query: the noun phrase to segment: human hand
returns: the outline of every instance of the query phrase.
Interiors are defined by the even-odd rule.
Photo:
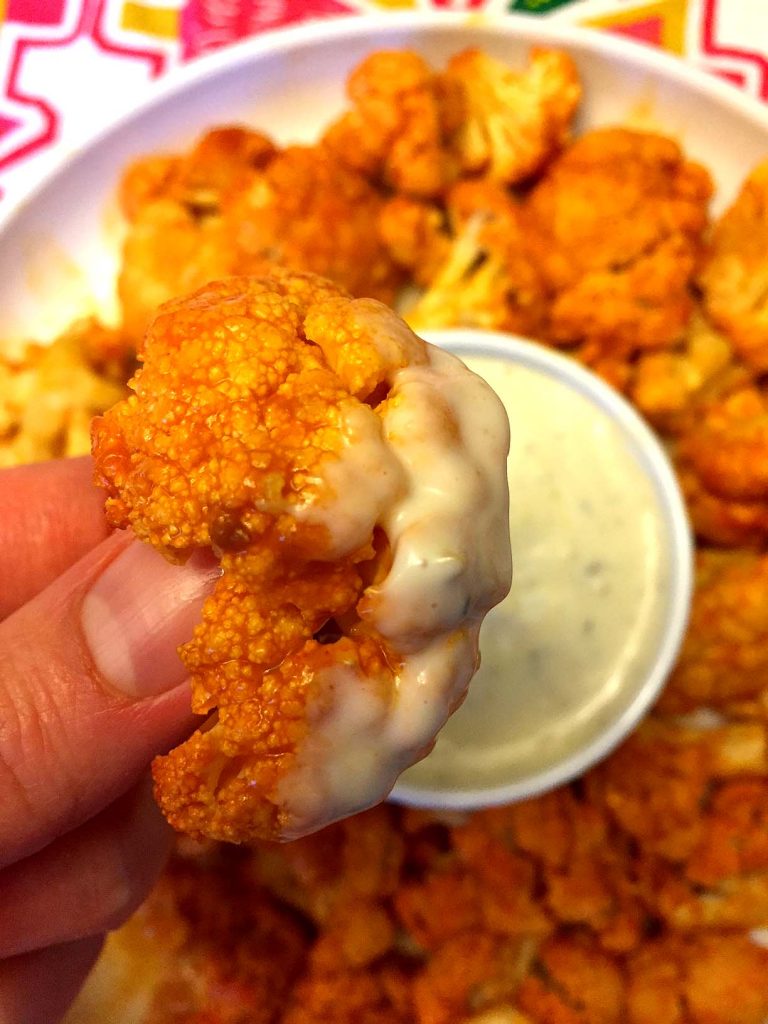
[[[76,459],[0,471],[0,1024],[54,1024],[66,1010],[98,954],[104,932],[122,923],[143,899],[163,866],[172,835],[153,803],[146,769],[154,755],[168,750],[186,736],[192,727],[188,689],[175,647],[189,637],[218,571],[211,563],[173,566],[126,534],[108,536],[101,495],[91,486],[91,459]]]

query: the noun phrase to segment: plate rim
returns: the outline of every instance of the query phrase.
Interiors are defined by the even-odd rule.
[[[658,75],[666,81],[694,91],[739,117],[752,122],[753,126],[766,134],[766,153],[768,157],[768,105],[679,56],[601,29],[564,23],[551,24],[529,15],[511,13],[438,11],[410,11],[378,14],[341,14],[269,30],[237,43],[227,45],[177,66],[151,83],[135,107],[83,134],[78,143],[60,154],[28,192],[6,201],[0,209],[0,238],[49,185],[86,151],[121,133],[127,126],[150,115],[154,109],[209,78],[240,69],[253,61],[317,43],[331,43],[381,33],[395,33],[410,30],[477,29],[538,43],[544,37],[548,44],[565,48],[574,46]]]

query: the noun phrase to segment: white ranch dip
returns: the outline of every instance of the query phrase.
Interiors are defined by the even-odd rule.
[[[546,771],[594,740],[628,706],[655,661],[668,608],[665,596],[669,582],[669,545],[659,499],[652,482],[617,425],[603,409],[558,378],[538,369],[490,356],[463,356],[464,362],[496,389],[508,412],[512,436],[508,468],[510,487],[510,526],[514,566],[512,592],[487,616],[481,632],[482,664],[462,708],[447,722],[430,757],[406,771],[402,781],[406,788],[471,791],[510,784]]]

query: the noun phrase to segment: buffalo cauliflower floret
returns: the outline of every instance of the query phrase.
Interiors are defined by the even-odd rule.
[[[226,227],[220,214],[203,215],[171,198],[161,198],[145,203],[138,209],[124,241],[118,291],[124,328],[137,345],[157,308],[172,297],[234,273],[239,261],[234,247],[230,245]]]
[[[632,370],[629,397],[638,410],[658,429],[667,434],[675,435],[695,428],[703,407],[706,403],[743,385],[749,378],[748,370],[736,360],[733,348],[728,339],[713,327],[700,311],[696,311],[686,329],[682,341],[672,349],[641,352]]]
[[[411,50],[374,52],[352,71],[347,83],[347,93],[354,106],[326,130],[322,142],[339,161],[377,184],[399,192],[418,197],[436,197],[457,177],[458,167],[447,146],[448,139],[457,126],[463,111],[460,95],[453,84],[435,73],[421,56]]]
[[[190,213],[213,215],[221,212],[230,198],[248,185],[257,169],[266,165],[276,151],[274,143],[263,134],[241,126],[223,126],[205,133],[186,154],[152,156],[139,159],[126,170],[121,181],[119,196],[121,208],[128,220],[132,221],[143,207],[156,200],[169,199],[186,207]]]
[[[766,770],[766,735],[760,722],[728,723],[707,730],[660,718],[647,720],[612,757],[589,774],[588,784],[591,801],[608,812],[625,832],[634,837],[646,852],[676,863],[684,862],[696,847],[702,835],[702,815],[705,799],[717,781],[748,773],[764,774]]]
[[[702,404],[695,417],[689,417],[686,427],[673,446],[674,459],[693,525],[699,537],[714,544],[730,547],[748,547],[763,546],[768,535],[768,484],[763,459],[768,439],[768,406],[762,389],[759,385],[742,386]]]
[[[94,423],[96,479],[107,489],[107,518],[116,527],[128,527],[175,562],[207,547],[220,557],[222,575],[203,609],[203,621],[179,653],[192,678],[193,710],[210,716],[199,732],[154,765],[157,797],[170,822],[181,831],[239,842],[257,837],[294,838],[383,799],[403,769],[427,752],[438,729],[460,700],[477,662],[477,636],[482,615],[509,586],[505,481],[506,418],[492,391],[453,357],[430,349],[380,302],[349,298],[331,283],[312,275],[276,270],[271,278],[231,278],[162,307],[145,339],[131,396]],[[453,480],[465,470],[473,514],[461,512],[451,488],[435,518],[424,520],[418,500],[401,512],[400,503],[426,487],[434,500],[447,463]],[[456,563],[447,589],[444,570],[413,575],[412,566],[428,567],[431,559]],[[474,447],[467,417],[479,415],[485,426]],[[474,521],[485,507],[491,515],[477,542]],[[413,698],[420,702],[420,722],[415,724],[408,709]],[[420,557],[426,530],[430,555]]]
[[[768,951],[757,946],[746,936],[726,931],[715,931],[699,935],[671,936],[649,941],[629,960],[627,968],[627,1024],[763,1024],[768,1012],[768,987],[765,983],[768,966]]]
[[[258,261],[269,260],[290,268],[313,272],[328,278],[354,295],[375,298],[391,305],[403,277],[389,256],[376,230],[376,223],[383,200],[362,176],[337,161],[321,148],[292,146],[276,155],[254,178],[250,186],[240,194],[225,216],[228,235],[238,254],[246,273]]]
[[[578,139],[555,161],[535,187],[525,205],[527,246],[529,255],[545,281],[550,301],[545,338],[567,346],[586,341],[626,359],[638,350],[669,346],[681,338],[692,309],[691,283],[699,261],[712,183],[704,169],[686,161],[678,145],[669,138],[619,128],[594,130]]]
[[[414,1024],[408,975],[401,966],[385,963],[364,969],[345,970],[341,964],[331,971],[312,965],[292,989],[279,1024],[306,1024],[310,1021],[321,1021],[325,1024]]]
[[[472,1013],[503,1005],[508,1006],[512,1021],[522,1020],[511,1007],[521,981],[530,965],[537,945],[526,938],[498,935],[485,931],[466,931],[451,938],[433,953],[413,982],[413,1001],[416,1024],[460,1024],[471,1019]]]
[[[720,497],[744,501],[768,499],[768,399],[760,387],[750,385],[709,404],[697,422],[681,439],[679,449],[681,455],[692,467],[707,490]]]
[[[538,952],[536,968],[522,982],[518,996],[518,1006],[537,1024],[625,1024],[624,980],[619,964],[590,938],[575,934],[570,936],[554,937],[547,940]]]
[[[214,129],[204,135],[186,154],[154,156],[138,160],[126,170],[120,185],[120,204],[128,223],[118,284],[118,290],[125,331],[138,341],[157,308],[166,300],[228,275],[249,270],[237,252],[222,216],[226,207],[252,181],[258,169],[264,167],[277,151],[274,145],[265,135],[237,126]]]
[[[701,705],[727,711],[733,705],[759,696],[768,689],[768,557],[745,551],[703,551],[698,556],[697,579],[690,622],[680,656],[661,700],[661,708],[671,712],[690,711]]]
[[[686,503],[688,513],[697,538],[706,543],[724,547],[764,548],[768,538],[768,502],[759,500],[746,501],[724,498],[709,491],[703,484],[697,472],[675,451],[675,469]]]
[[[528,68],[521,72],[477,49],[469,49],[453,57],[444,72],[436,73],[421,56],[411,51],[381,51],[368,56],[350,75],[346,88],[354,106],[326,131],[323,142],[342,161],[378,185],[413,198],[436,198],[459,177],[480,175],[501,183],[514,184],[532,176],[552,157],[568,139],[571,121],[581,96],[581,87],[573,61],[563,52],[534,47]]]
[[[637,882],[650,913],[671,930],[692,934],[709,929],[737,929],[744,932],[765,927],[768,916],[768,870],[748,870],[743,873],[716,879],[705,883],[696,876],[699,865],[696,860],[700,855],[700,844],[692,851],[690,864],[679,866],[649,855],[642,849],[636,860]],[[711,837],[707,816],[702,815],[700,835],[703,840]],[[756,830],[764,826],[758,821]]]
[[[242,129],[220,129],[205,135],[187,156],[142,161],[128,171],[122,187],[122,203],[129,220],[118,287],[125,329],[138,340],[158,307],[165,301],[225,276],[263,272],[272,263],[322,274],[353,293],[391,302],[402,278],[379,238],[374,226],[383,200],[362,176],[336,162],[324,149],[298,146],[279,151],[265,136]]]
[[[271,1024],[277,1019],[305,965],[308,943],[307,931],[288,908],[278,906],[263,889],[250,883],[241,865],[224,850],[198,862],[174,856],[161,882],[126,930],[134,929],[134,972],[132,981],[146,970],[148,942],[153,939],[170,951],[164,977],[156,984],[151,1005],[141,1024],[177,1024],[181,1021],[208,1021],[225,1024],[246,1019],[256,1024]]]
[[[449,254],[452,242],[448,213],[443,206],[431,201],[417,199],[403,195],[396,195],[386,202],[379,215],[378,230],[384,244],[395,263],[406,271],[411,282],[420,287],[427,287],[436,276]]]
[[[86,454],[90,446],[90,424],[92,417],[120,399],[125,391],[121,376],[125,370],[126,349],[121,335],[90,319],[75,324],[49,345],[28,345],[17,355],[0,356],[0,467]]]
[[[715,224],[710,241],[707,259],[698,277],[706,310],[716,324],[729,336],[741,358],[758,372],[765,372],[768,368],[768,262],[768,160],[758,166],[747,179],[733,204]]]
[[[764,778],[730,780],[713,794],[704,815],[702,835],[686,865],[686,875],[695,885],[710,886],[731,879],[761,874],[763,882],[763,890],[768,897],[768,887],[765,882],[768,871],[768,779]],[[758,922],[764,926],[768,920],[767,916]]]
[[[383,211],[381,223],[382,234],[396,258],[408,264],[409,271],[427,287],[413,302],[404,306],[405,319],[416,329],[462,326],[535,334],[543,308],[541,283],[525,254],[524,236],[517,202],[502,187],[486,181],[463,181],[448,192],[445,214],[441,215],[438,208],[395,199]]]
[[[515,184],[537,173],[568,141],[571,122],[581,97],[581,86],[573,60],[564,52],[535,47],[531,50],[529,67],[521,73],[478,49],[469,49],[453,57],[446,68],[446,78],[459,84],[464,105],[464,114],[451,142],[463,174],[480,174],[500,183]]]

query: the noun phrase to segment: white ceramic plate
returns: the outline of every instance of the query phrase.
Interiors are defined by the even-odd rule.
[[[579,128],[620,122],[661,129],[680,139],[691,156],[707,164],[717,183],[716,210],[731,199],[747,171],[768,153],[768,111],[727,84],[689,68],[683,62],[643,46],[592,30],[548,27],[537,19],[511,16],[495,19],[447,13],[342,18],[272,33],[199,60],[162,80],[153,95],[128,116],[101,132],[77,154],[68,158],[24,204],[0,217],[0,337],[6,341],[32,337],[44,341],[59,332],[73,317],[95,310],[106,316],[114,309],[114,283],[121,231],[113,197],[122,168],[137,155],[182,147],[209,125],[242,121],[269,132],[280,142],[311,141],[344,104],[344,81],[349,70],[370,50],[411,46],[437,65],[462,47],[477,46],[511,62],[521,61],[532,43],[565,46],[577,62],[586,89]]]

